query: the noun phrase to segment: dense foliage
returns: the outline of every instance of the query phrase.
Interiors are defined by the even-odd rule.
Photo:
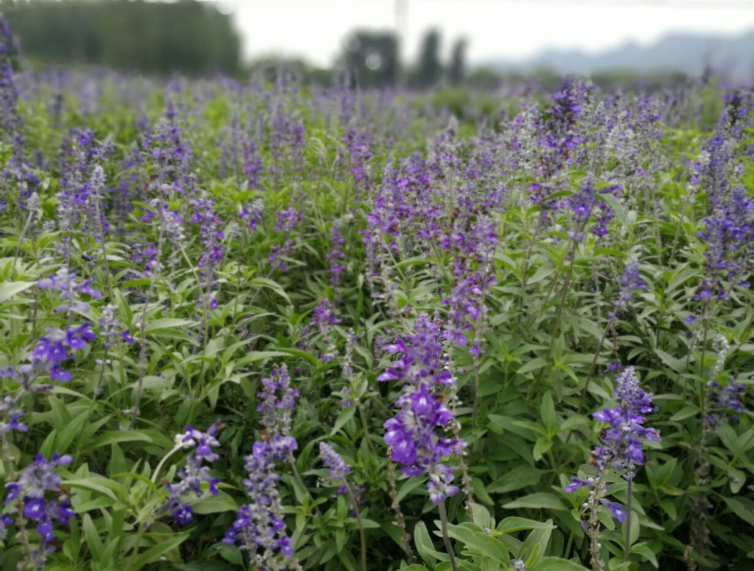
[[[750,568],[754,551],[753,432],[748,396],[752,367],[754,210],[751,162],[751,92],[695,83],[649,97],[605,93],[574,78],[552,93],[513,90],[481,101],[471,93],[457,119],[440,99],[384,92],[360,93],[343,86],[305,92],[282,74],[277,84],[174,81],[163,86],[115,75],[28,74],[13,70],[6,30],[0,88],[2,222],[0,240],[0,412],[3,569],[93,570],[180,569],[184,571],[248,569],[539,571]]]
[[[214,4],[189,0],[180,0],[176,2],[150,2],[143,0],[24,0],[9,3],[7,15],[27,57],[55,63],[95,64],[152,74],[164,74],[176,71],[191,74],[236,72],[240,66],[240,39],[228,14],[220,13]]]

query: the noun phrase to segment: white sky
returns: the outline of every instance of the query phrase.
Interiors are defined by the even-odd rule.
[[[754,28],[754,0],[404,0],[408,5],[407,43],[403,49],[409,60],[415,56],[423,33],[428,27],[437,27],[443,33],[443,49],[447,54],[454,39],[463,35],[469,42],[468,57],[472,63],[498,58],[514,59],[530,55],[550,47],[597,51],[630,41],[649,43],[671,32],[692,32],[714,34],[739,34]],[[302,57],[311,63],[330,65],[339,52],[345,35],[354,28],[395,29],[395,0],[220,0],[223,7],[235,14],[236,25],[244,37],[244,54],[247,59],[271,54]]]

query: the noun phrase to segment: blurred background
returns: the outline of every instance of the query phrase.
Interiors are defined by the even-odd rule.
[[[610,87],[639,84],[647,88],[677,83],[687,78],[713,73],[732,83],[749,82],[754,76],[754,0],[222,0],[217,2],[120,0],[5,0],[1,6],[21,44],[21,51],[32,66],[102,66],[152,76],[179,74],[198,76],[222,74],[241,78],[258,72],[274,75],[281,66],[300,75],[306,83],[328,84],[344,70],[363,88],[399,86],[425,90],[440,85],[461,85],[493,89],[505,82],[529,78],[544,86],[557,85],[565,73],[589,75],[596,83]]]

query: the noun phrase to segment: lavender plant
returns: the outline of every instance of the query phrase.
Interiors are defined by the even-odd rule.
[[[0,512],[3,563],[7,568],[118,569],[185,568],[355,570],[445,569],[551,571],[555,569],[749,569],[754,431],[751,427],[753,220],[750,88],[722,88],[709,74],[666,89],[611,89],[571,76],[553,90],[523,78],[496,89],[362,89],[344,69],[330,86],[298,81],[298,69],[270,66],[249,78],[139,78],[113,70],[28,68],[4,19],[0,34],[0,483],[10,499]]]

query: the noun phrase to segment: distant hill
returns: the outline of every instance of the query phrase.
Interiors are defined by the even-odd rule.
[[[529,58],[515,61],[501,59],[489,62],[492,67],[502,70],[528,70],[546,67],[562,73],[588,73],[607,70],[628,69],[643,72],[662,70],[680,71],[692,75],[698,75],[708,66],[724,76],[739,79],[749,79],[754,77],[754,30],[738,37],[724,36],[706,36],[690,34],[671,34],[653,44],[642,46],[630,42],[616,48],[593,54],[576,51],[549,49]]]

